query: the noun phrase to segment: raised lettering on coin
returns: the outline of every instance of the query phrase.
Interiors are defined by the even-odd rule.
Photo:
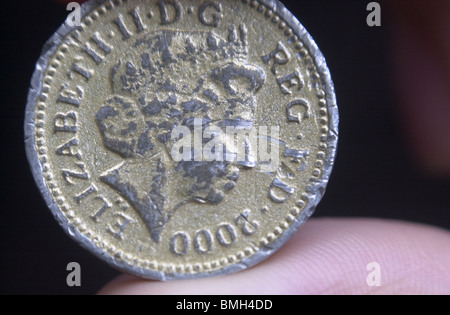
[[[35,179],[50,209],[69,235],[93,253],[116,268],[144,278],[167,280],[219,275],[237,271],[258,263],[283,244],[310,216],[321,198],[330,174],[336,150],[338,117],[333,85],[323,57],[302,25],[276,0],[113,0],[90,0],[82,5],[81,25],[77,27],[66,24],[52,37],[38,62],[32,81],[27,108],[25,125],[27,153]]]

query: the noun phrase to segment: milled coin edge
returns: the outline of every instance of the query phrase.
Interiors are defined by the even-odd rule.
[[[322,175],[307,194],[308,203],[299,216],[295,218],[288,229],[279,237],[251,256],[244,258],[239,262],[217,270],[192,274],[179,273],[175,272],[170,274],[163,272],[141,268],[130,264],[125,261],[119,261],[102,249],[98,247],[87,237],[79,232],[77,228],[70,223],[52,196],[44,181],[42,166],[39,160],[35,140],[36,133],[35,114],[38,98],[42,91],[44,73],[48,65],[50,58],[55,52],[58,46],[67,35],[77,27],[70,27],[65,22],[45,44],[33,74],[27,100],[24,129],[25,133],[25,148],[30,167],[35,181],[46,203],[55,218],[69,236],[84,248],[116,269],[144,278],[158,280],[169,280],[194,278],[223,275],[236,272],[257,264],[271,255],[291,238],[298,229],[314,212],[324,193],[331,174],[337,149],[339,117],[334,88],[330,73],[323,55],[310,35],[293,14],[281,3],[277,0],[258,0],[259,3],[268,7],[274,12],[278,14],[307,48],[317,68],[326,96],[329,119],[329,130],[327,142],[327,156],[322,171]],[[89,0],[81,6],[81,13],[82,19],[98,6],[109,0]]]

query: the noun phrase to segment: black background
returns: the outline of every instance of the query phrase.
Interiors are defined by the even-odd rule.
[[[389,218],[428,223],[450,229],[449,205],[450,201],[450,181],[426,178],[414,164],[401,132],[390,63],[391,50],[389,43],[391,28],[387,6],[382,2],[382,26],[370,28],[366,23],[368,1],[284,0],[285,4],[311,34],[326,57],[335,85],[341,121],[338,156],[327,192],[314,216],[348,216]],[[23,134],[24,111],[31,76],[43,45],[64,21],[68,13],[65,6],[49,0],[2,1],[1,12],[1,111],[1,166],[2,173],[0,186],[2,206],[0,216],[0,294],[91,294],[119,273],[81,248],[66,235],[53,218],[35,185],[25,156]],[[66,284],[67,264],[73,261],[80,263],[82,270],[82,287],[69,288]]]

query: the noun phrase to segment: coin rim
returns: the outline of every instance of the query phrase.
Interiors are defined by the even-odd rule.
[[[55,218],[69,236],[84,248],[116,269],[147,279],[166,280],[184,279],[223,275],[236,272],[257,264],[270,256],[291,238],[300,227],[314,212],[324,193],[330,177],[335,159],[337,148],[339,116],[334,86],[330,73],[323,55],[310,35],[293,14],[278,0],[256,0],[261,4],[268,7],[282,18],[306,47],[314,62],[321,79],[326,96],[329,119],[329,130],[327,142],[328,150],[321,176],[318,181],[307,194],[309,201],[299,216],[295,218],[288,229],[278,238],[267,245],[260,248],[255,254],[244,258],[239,262],[216,270],[196,273],[170,273],[142,268],[117,259],[93,243],[91,239],[79,232],[77,228],[70,223],[52,196],[44,181],[42,166],[38,156],[37,148],[35,142],[35,114],[38,98],[42,92],[43,82],[43,77],[51,57],[67,35],[77,27],[71,27],[65,22],[45,44],[33,74],[29,90],[25,114],[25,149],[34,179],[46,203]],[[83,18],[98,6],[109,0],[90,0],[81,5],[81,17]]]

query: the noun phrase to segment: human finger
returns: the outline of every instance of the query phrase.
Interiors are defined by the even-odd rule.
[[[201,279],[164,282],[156,281],[147,281],[128,276],[121,276],[110,283],[101,290],[100,294],[178,294],[182,295],[213,294],[369,294],[450,294],[450,275],[448,271],[450,260],[450,233],[436,228],[410,223],[369,219],[312,219],[283,247],[275,254],[260,264],[242,272],[226,276]],[[376,278],[375,271],[379,271],[379,284]],[[379,270],[371,270],[375,266],[379,266]]]

